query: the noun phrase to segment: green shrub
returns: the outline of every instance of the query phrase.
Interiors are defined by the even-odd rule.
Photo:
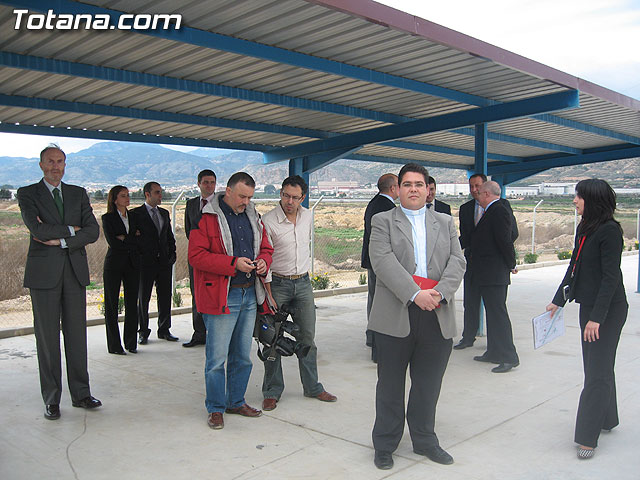
[[[122,291],[119,295],[118,300],[118,314],[122,314],[124,310],[125,304],[125,300]],[[101,315],[105,315],[105,311],[104,296],[102,293],[99,297],[99,310],[101,314]]]
[[[635,250],[639,250],[639,245],[640,245],[638,241],[636,241],[635,244]]]
[[[558,251],[557,254],[557,258],[560,260],[570,259],[572,254],[571,251],[567,251],[563,250],[564,251]]]
[[[358,283],[359,285],[363,285],[367,284],[367,274],[365,273],[361,273],[359,276]]]
[[[538,254],[532,253],[526,253],[524,257],[524,262],[528,264],[532,264],[537,262],[538,256]]]
[[[317,274],[311,277],[311,282],[313,290],[323,290],[328,288],[330,284],[330,280],[327,272],[323,274]]]
[[[180,293],[176,288],[173,293],[173,303],[174,307],[181,307],[183,302],[182,301],[182,297]]]

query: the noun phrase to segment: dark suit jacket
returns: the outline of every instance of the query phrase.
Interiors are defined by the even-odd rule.
[[[434,208],[436,212],[444,213],[448,215],[451,215],[451,209],[450,205],[444,202],[438,201],[440,200],[435,199],[434,202]]]
[[[187,238],[189,238],[190,232],[193,228],[198,228],[198,224],[202,216],[201,209],[200,211],[201,196],[198,196],[187,200],[186,204],[185,215],[185,231]]]
[[[140,236],[136,236],[137,227],[136,218],[130,211],[128,212],[129,228],[128,235],[118,212],[114,212],[106,213],[101,217],[104,235],[109,247],[105,256],[104,269],[113,269],[122,270],[126,268],[139,268],[140,261],[139,256],[139,240]],[[125,240],[123,241],[117,238],[118,235],[125,235]]]
[[[626,301],[622,273],[620,268],[621,256],[624,246],[622,233],[617,223],[609,221],[599,226],[597,230],[586,238],[577,263],[573,284],[571,288],[570,298],[581,304],[593,307],[589,319],[598,323],[603,323],[607,315],[610,305],[615,302]],[[553,299],[553,303],[559,306],[564,306],[565,302],[562,292],[563,286],[571,284],[571,272],[576,261],[579,241],[580,237],[576,237],[576,242],[571,260],[564,278]]]
[[[89,284],[89,271],[85,246],[96,241],[99,235],[99,227],[93,213],[86,191],[80,187],[63,183],[60,185],[64,207],[64,220],[61,220],[52,195],[43,181],[18,189],[17,196],[23,220],[31,235],[25,270],[24,286],[28,288],[43,289],[53,288],[58,284],[63,273],[63,267],[67,253],[75,275],[81,285],[85,286]],[[34,237],[44,241],[55,239],[65,239],[68,249],[63,249],[59,246],[48,246],[35,241]],[[78,226],[82,228],[72,236],[68,226]]]
[[[498,200],[488,208],[472,232],[470,240],[470,253],[468,257],[468,268],[471,272],[473,281],[478,285],[510,285],[510,272],[516,265],[515,251],[511,237],[511,228],[512,216],[504,204]]]
[[[170,222],[169,212],[162,208],[158,207],[159,214],[162,216],[163,222],[162,229],[159,236],[155,225],[145,205],[144,204],[130,211],[134,217],[137,227],[141,234],[139,240],[142,246],[140,254],[140,263],[141,267],[165,267],[173,265],[176,260],[176,245],[175,238],[172,232]]]
[[[395,207],[395,203],[388,198],[378,193],[372,199],[367,206],[364,215],[364,229],[363,244],[361,256],[361,264],[362,268],[372,269],[369,253],[369,246],[371,231],[371,220],[374,215],[381,212],[387,211]]]
[[[460,241],[461,247],[464,251],[466,257],[468,258],[471,252],[469,250],[471,235],[475,228],[474,222],[475,206],[475,199],[471,199],[471,200],[461,205],[459,212],[459,219]],[[510,215],[511,219],[510,230],[512,244],[518,238],[519,234],[516,220],[509,202],[505,199],[501,199],[497,200],[506,208]]]

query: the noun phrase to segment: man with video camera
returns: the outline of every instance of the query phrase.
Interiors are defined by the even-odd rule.
[[[263,220],[270,241],[274,248],[272,268],[266,278],[267,286],[281,310],[286,309],[290,313],[294,323],[299,328],[292,332],[301,348],[311,346],[306,355],[298,354],[298,362],[304,395],[326,402],[335,402],[337,397],[324,390],[323,385],[318,381],[317,362],[317,349],[314,342],[316,318],[313,294],[309,273],[311,260],[310,249],[312,213],[301,205],[309,188],[302,177],[295,175],[287,178],[283,181],[279,203],[275,208],[264,215]],[[273,359],[264,361],[265,371],[262,389],[264,398],[262,406],[263,410],[268,411],[275,409],[284,389],[284,382],[280,353],[275,353]],[[286,311],[282,316],[286,317]]]
[[[259,417],[263,412],[246,404],[244,397],[252,368],[251,353],[252,336],[258,304],[264,307],[265,291],[258,277],[267,273],[272,257],[273,251],[260,218],[251,200],[255,189],[255,180],[245,172],[236,172],[228,181],[225,192],[220,192],[204,206],[198,227],[191,230],[189,240],[189,262],[194,270],[194,288],[197,310],[203,314],[206,329],[205,366],[206,404],[209,428],[218,429],[224,428],[223,413],[236,414],[248,417]]]

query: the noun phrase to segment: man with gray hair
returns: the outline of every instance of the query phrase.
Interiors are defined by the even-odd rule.
[[[102,403],[91,395],[87,365],[86,286],[90,283],[89,270],[85,247],[98,239],[99,227],[93,213],[85,188],[61,182],[66,166],[66,154],[56,145],[50,145],[41,151],[39,164],[44,176],[38,183],[18,189],[17,196],[22,217],[30,235],[29,247],[24,276],[24,286],[30,289],[42,397],[45,404],[45,418],[52,421],[60,418],[60,403],[62,388],[60,337],[61,328],[64,336],[67,377],[73,407],[89,409],[100,407]]]
[[[519,359],[514,344],[511,324],[506,305],[508,285],[510,284],[510,273],[517,273],[515,251],[511,234],[511,215],[505,206],[500,201],[501,187],[495,181],[487,181],[478,187],[477,200],[484,212],[471,234],[470,245],[471,252],[468,258],[468,272],[473,283],[478,285],[480,296],[485,305],[487,326],[487,350],[483,355],[474,357],[476,361],[499,364],[491,370],[495,373],[505,373],[519,365]]]

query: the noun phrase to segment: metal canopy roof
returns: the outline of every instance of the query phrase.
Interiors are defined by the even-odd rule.
[[[436,166],[486,171],[504,184],[552,167],[640,156],[640,102],[422,19],[367,0],[207,0],[191,1],[89,0],[82,3],[73,1],[0,0],[0,131],[202,146],[263,151],[267,162],[290,160],[293,170],[305,174],[340,158],[401,163],[412,160]],[[15,8],[76,14],[169,13],[182,14],[181,30],[85,30],[75,31],[15,29]]]

